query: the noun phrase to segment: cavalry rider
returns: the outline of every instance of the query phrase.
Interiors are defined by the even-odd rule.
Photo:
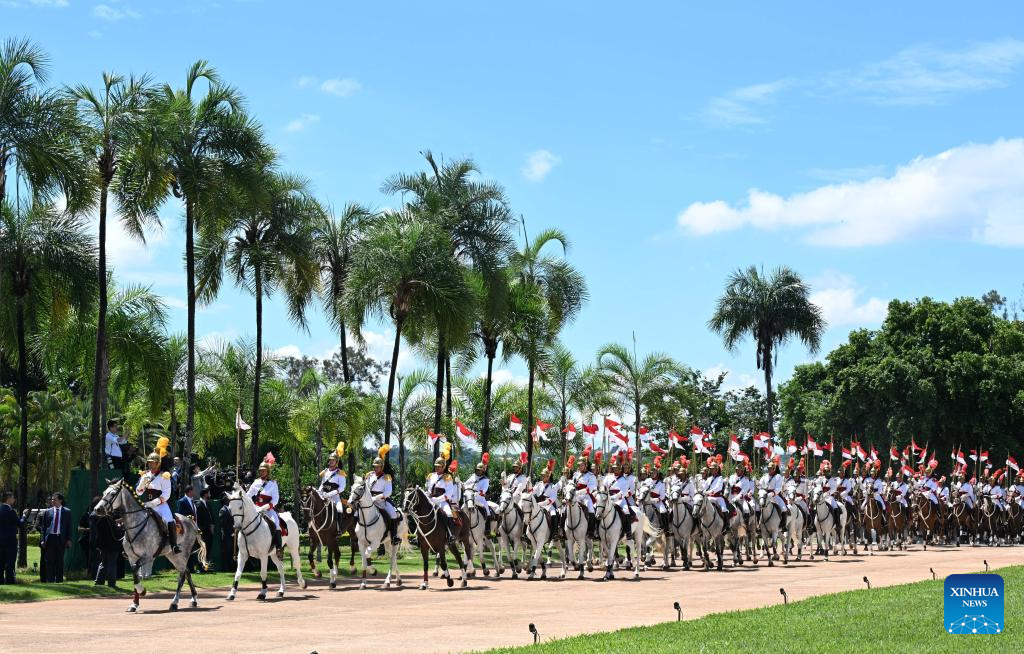
[[[624,453],[618,456],[613,456],[610,469],[613,480],[607,488],[610,498],[619,512],[620,517],[623,521],[625,529],[626,522],[631,523],[638,521],[636,513],[631,509],[628,498],[629,496],[629,480],[623,475],[621,462],[625,459]]]
[[[748,472],[748,464],[746,459],[738,463],[733,474],[729,477],[729,487],[731,491],[730,501],[741,510],[745,522],[749,518],[753,501],[753,494],[756,490],[756,486],[752,479],[750,479]]]
[[[809,506],[807,502],[808,494],[808,480],[804,477],[805,469],[803,459],[794,467],[794,459],[791,458],[787,465],[787,469],[790,475],[786,482],[785,488],[793,493],[793,502],[796,507],[803,512],[805,519],[807,525],[810,513]]]
[[[178,554],[181,550],[177,543],[177,531],[173,515],[168,504],[171,492],[171,476],[169,472],[161,472],[162,457],[159,444],[157,450],[147,456],[147,470],[142,474],[136,487],[136,494],[144,499],[143,506],[157,514],[165,522],[168,541],[173,553]]]
[[[561,489],[562,481],[553,482],[552,477],[555,464],[555,459],[548,459],[546,466],[542,471],[540,480],[532,487],[532,493],[539,509],[548,513],[550,527],[549,532],[551,539],[559,538],[561,533],[561,527],[559,519],[559,493]]]
[[[276,460],[272,453],[268,452],[258,467],[258,477],[250,486],[247,493],[252,499],[258,511],[263,513],[271,522],[273,547],[278,551],[279,559],[281,555],[282,542],[279,517],[276,510],[279,499],[279,490],[277,482],[270,478],[271,469]]]
[[[789,513],[789,508],[783,493],[785,482],[779,468],[780,461],[780,457],[777,455],[768,462],[768,469],[766,474],[762,478],[760,482],[760,488],[777,507],[781,516],[780,531],[785,531],[787,527],[787,521]],[[792,464],[792,458],[789,463]]]
[[[490,534],[490,524],[493,514],[492,508],[486,497],[489,487],[488,469],[489,461],[489,453],[484,452],[479,463],[475,467],[474,474],[467,479],[464,485],[465,489],[472,493],[473,505],[482,512],[485,520],[485,534]]]
[[[717,455],[717,458],[714,456],[707,458],[707,477],[704,482],[703,492],[715,505],[724,522],[728,524],[732,513],[725,497],[725,482],[721,475],[721,463],[719,460],[722,455]]]
[[[577,470],[573,477],[576,490],[575,499],[585,507],[588,524],[588,537],[592,539],[597,538],[597,521],[595,516],[593,495],[597,489],[597,478],[591,470],[591,463],[589,457],[592,447],[588,445],[583,451],[577,463]]]
[[[1010,501],[1016,502],[1019,505],[1024,506],[1024,470],[1022,470],[1017,473],[1015,484],[1010,487],[1009,497]]]
[[[833,477],[831,464],[829,460],[825,459],[821,463],[819,467],[819,474],[816,482],[821,491],[826,494],[826,500],[832,512],[837,533],[840,529],[841,521],[840,506],[837,501],[839,481],[836,477]]]
[[[908,499],[909,487],[907,481],[905,471],[901,478],[896,479],[889,482],[891,488],[893,493],[893,500],[901,505],[905,509],[909,509]],[[887,472],[887,480],[893,475],[891,467]]]
[[[372,472],[367,476],[366,483],[375,505],[381,513],[387,517],[387,529],[392,545],[397,545],[402,542],[397,536],[397,525],[401,519],[392,501],[393,485],[392,481],[393,473],[388,456],[391,447],[387,443],[379,448],[378,455],[372,462]]]
[[[958,468],[954,470],[952,477],[953,479],[953,489],[963,503],[972,511],[976,509],[976,501],[974,485],[971,482],[964,479],[965,475],[964,468]]]
[[[680,500],[687,505],[688,510],[692,511],[694,503],[694,497],[697,492],[696,482],[689,476],[689,461],[685,455],[681,455],[679,461],[672,463],[672,470],[673,474],[667,482],[669,493],[675,493]]]
[[[938,463],[933,459],[929,462],[923,479],[921,483],[921,490],[924,496],[928,498],[931,503],[936,507],[940,507],[939,494],[939,481],[935,474],[935,469]]]
[[[447,458],[450,454],[451,443],[445,443],[442,453],[434,462],[434,471],[427,476],[426,491],[431,502],[437,510],[437,516],[443,516],[440,521],[444,524],[449,542],[454,541],[454,531],[452,521],[453,515],[451,505],[455,492],[452,476],[445,470],[447,463]]]
[[[347,485],[346,473],[339,466],[339,462],[344,452],[345,443],[340,440],[335,450],[328,455],[327,466],[320,474],[321,482],[318,490],[322,495],[325,501],[334,503],[336,510],[340,513],[344,511],[342,495]]]
[[[852,460],[847,459],[841,465],[842,473],[842,477],[839,483],[840,498],[845,502],[849,516],[855,515],[855,507],[853,493],[856,483],[851,473],[851,468]],[[876,459],[877,466],[881,465],[880,460]]]
[[[667,533],[669,530],[669,517],[667,507],[665,503],[666,491],[666,485],[661,468],[662,461],[661,456],[656,456],[654,460],[653,467],[650,473],[650,477],[643,482],[645,485],[649,485],[651,489],[649,495],[651,502],[658,512],[659,522],[659,526],[662,531]]]
[[[881,460],[876,459],[870,467],[870,478],[865,484],[881,508],[884,514],[887,508],[885,497],[885,483],[881,476]]]
[[[991,486],[989,492],[995,507],[1001,511],[1006,511],[1007,507],[1005,501],[1005,491],[1002,485],[1003,471],[999,470],[991,476]]]
[[[505,489],[509,490],[513,495],[517,494],[521,495],[525,493],[529,483],[528,476],[522,472],[527,462],[528,457],[526,452],[521,452],[518,460],[514,461],[512,465],[512,474],[506,476],[504,483]]]
[[[638,482],[637,478],[634,474],[633,469],[633,456],[634,450],[628,447],[624,460],[622,462],[622,471],[628,487],[628,493],[626,497],[627,503],[632,508],[636,508],[636,494]]]

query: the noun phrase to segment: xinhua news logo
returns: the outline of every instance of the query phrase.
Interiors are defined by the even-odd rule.
[[[1000,634],[1004,629],[1004,582],[1001,576],[996,574],[955,574],[947,577],[945,581],[944,618],[944,629],[951,634]]]

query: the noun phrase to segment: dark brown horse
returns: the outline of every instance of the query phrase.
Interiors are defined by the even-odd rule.
[[[888,541],[885,548],[892,548],[891,534],[887,527],[888,517],[888,512],[892,507],[890,503],[885,511],[874,496],[874,492],[868,492],[865,497],[863,508],[860,516],[868,554],[873,556],[872,544],[877,552],[880,540]]]
[[[317,546],[323,546],[327,553],[327,564],[330,574],[330,589],[336,588],[337,578],[337,567],[341,560],[341,538],[345,533],[349,533],[350,547],[350,570],[354,572],[355,568],[354,559],[358,546],[355,534],[355,521],[353,513],[349,510],[339,514],[332,502],[328,502],[312,486],[305,486],[303,490],[302,507],[308,526],[309,540],[308,561],[315,578],[321,578],[321,573],[316,564],[315,553]]]
[[[899,500],[899,493],[891,489],[886,498],[888,507],[887,514],[887,527],[891,549],[895,549],[897,547],[902,550],[906,550],[910,516],[909,515],[909,508],[904,506]]]
[[[1013,500],[1008,502],[1007,521],[1006,528],[1008,544],[1016,542],[1020,542],[1022,535],[1022,528],[1024,528],[1024,511],[1019,503]]]
[[[941,504],[934,504],[923,494],[919,494],[916,501],[917,517],[918,517],[917,524],[918,531],[922,539],[924,549],[927,549],[928,544],[932,537],[941,535],[945,520],[942,510]]]
[[[417,486],[406,489],[403,505],[405,513],[413,519],[418,543],[423,561],[423,579],[420,589],[428,589],[428,568],[431,555],[438,556],[447,587],[452,587],[454,583],[448,568],[445,553],[445,548],[454,556],[461,573],[461,587],[467,587],[466,566],[457,545],[461,543],[466,550],[467,557],[472,558],[472,543],[467,520],[453,526],[455,540],[448,543],[448,538],[439,509],[432,503],[424,490]]]

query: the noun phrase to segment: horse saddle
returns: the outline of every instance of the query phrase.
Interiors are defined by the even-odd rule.
[[[287,527],[285,521],[280,521],[279,531],[280,531],[282,538],[287,537],[288,533]],[[278,528],[274,523],[270,516],[264,514],[262,517],[267,523],[269,527],[273,530]]]
[[[167,525],[170,523],[166,523],[162,517],[153,509],[147,507],[146,509],[157,524],[163,539],[168,538]],[[174,520],[177,535],[182,535],[184,532],[183,517],[176,513],[172,513]]]
[[[452,510],[452,520],[454,525],[456,529],[460,529],[462,525],[462,518],[463,520],[462,512],[458,508],[453,506],[451,510]]]

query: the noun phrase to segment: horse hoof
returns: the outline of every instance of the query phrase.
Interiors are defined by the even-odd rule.
[[[396,586],[400,587],[403,586],[401,577],[398,577],[396,580]]]
[[[232,594],[229,594],[226,598],[227,601],[233,601],[235,598],[236,597]]]
[[[137,608],[138,609],[137,605],[132,604],[127,608],[126,612],[133,613],[137,612]]]
[[[490,572],[488,569],[484,569],[483,572],[484,577],[488,577],[490,576]]]
[[[302,589],[306,589],[307,587],[307,583],[305,579],[302,579],[300,583],[300,588]]]
[[[438,577],[438,572],[436,571],[434,571],[432,575],[434,578]]]
[[[261,601],[266,601],[266,595],[262,594],[260,594],[257,599]]]
[[[512,579],[517,580],[518,580],[519,576],[518,573],[514,572],[512,574]]]
[[[453,579],[451,577],[447,577],[446,579],[446,583],[449,588],[453,587],[454,583]]]
[[[193,608],[197,608],[198,606],[198,601],[193,599],[193,600],[190,601],[190,607]]]
[[[584,580],[585,577],[584,576],[582,572],[582,570],[579,575],[577,577],[578,580]]]
[[[277,592],[277,597],[280,598],[284,596],[284,592],[283,590]]]
[[[147,590],[145,589],[143,589],[139,594],[140,597],[145,597],[147,594]]]
[[[359,587],[360,589],[364,589],[367,587],[367,583],[364,581],[362,582],[361,582]]]
[[[322,577],[322,573],[318,570],[316,571],[314,571],[314,578],[319,579]]]
[[[428,587],[427,583],[425,582],[424,582],[420,584],[419,589],[422,590],[426,590]]]
[[[383,588],[386,590],[390,589],[391,584],[389,583],[391,582],[387,582],[383,584]]]
[[[332,590],[336,589],[336,582],[330,582],[329,587]]]
[[[768,566],[770,567],[774,567],[774,563],[770,558],[768,561]]]
[[[461,583],[461,587],[464,588],[468,587],[468,583],[464,578]]]

